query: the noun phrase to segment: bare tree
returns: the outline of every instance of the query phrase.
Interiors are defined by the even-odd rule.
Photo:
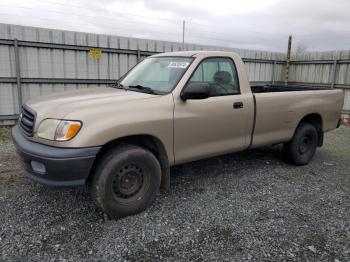
[[[308,48],[307,47],[304,43],[300,42],[299,42],[296,47],[296,54],[300,54],[306,52]]]

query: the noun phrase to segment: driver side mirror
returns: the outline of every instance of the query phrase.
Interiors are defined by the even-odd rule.
[[[210,91],[209,84],[205,82],[194,82],[192,83],[188,83],[183,90],[180,95],[180,96],[182,100],[193,99],[205,99],[209,97],[210,97]]]

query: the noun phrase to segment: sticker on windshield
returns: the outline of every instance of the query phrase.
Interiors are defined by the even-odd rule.
[[[191,63],[187,62],[170,62],[168,66],[170,68],[183,68],[181,69],[187,68],[187,66]]]

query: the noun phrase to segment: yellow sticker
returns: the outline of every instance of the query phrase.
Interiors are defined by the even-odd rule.
[[[89,56],[92,58],[99,59],[102,55],[102,51],[99,49],[94,48],[89,51]]]

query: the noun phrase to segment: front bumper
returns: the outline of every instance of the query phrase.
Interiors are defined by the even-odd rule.
[[[71,186],[84,185],[88,177],[94,160],[101,147],[75,148],[62,148],[45,145],[30,141],[24,136],[18,126],[15,126],[12,130],[12,138],[18,152],[21,157],[26,176],[42,184],[53,186]]]

